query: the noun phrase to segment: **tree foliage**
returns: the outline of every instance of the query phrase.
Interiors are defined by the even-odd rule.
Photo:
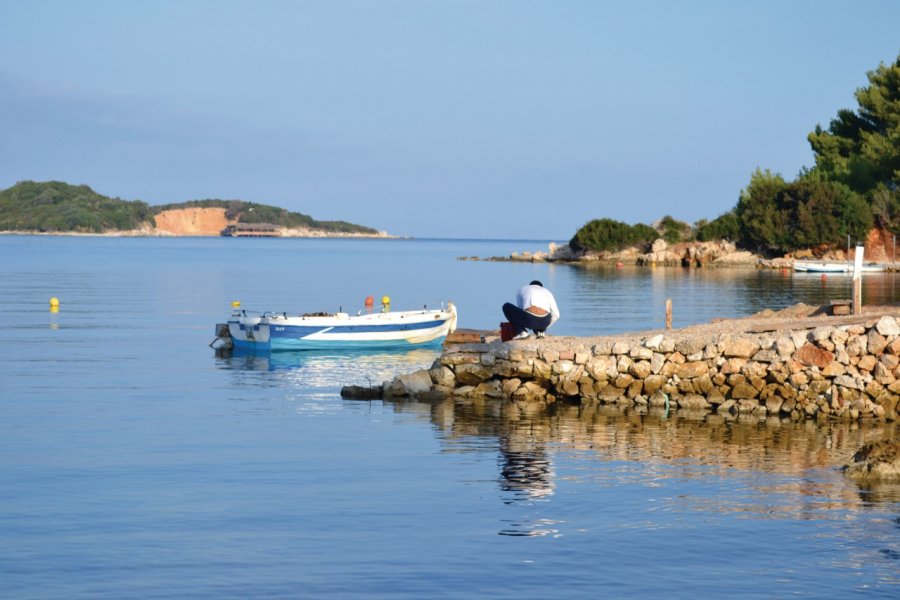
[[[734,210],[737,217],[739,228],[739,237],[741,244],[749,248],[770,250],[779,247],[785,243],[789,224],[785,214],[776,210],[779,196],[787,185],[781,175],[758,169],[751,176],[750,184],[740,193],[739,200]]]
[[[693,232],[692,227],[687,223],[676,219],[666,214],[654,227],[659,233],[660,237],[670,244],[673,244],[685,241],[690,241],[693,236]]]
[[[139,201],[127,201],[98,194],[85,184],[77,186],[58,181],[42,182],[24,181],[0,192],[0,230],[13,231],[68,232],[97,233],[112,231],[136,229],[144,225],[154,225],[153,212],[146,203]]]
[[[871,210],[864,200],[843,183],[826,180],[811,172],[790,183],[785,182],[781,176],[757,169],[748,186],[742,193],[735,209],[742,245],[757,250],[782,252],[824,245],[840,246],[848,235],[857,240],[864,238],[873,221]]]
[[[735,210],[731,210],[719,216],[711,222],[704,220],[699,221],[696,225],[696,231],[695,236],[698,241],[705,242],[719,240],[727,240],[736,241],[740,239],[740,224]]]
[[[857,90],[855,94],[859,107],[857,111],[845,109],[838,111],[837,117],[831,121],[827,131],[818,125],[808,138],[815,155],[816,167],[825,178],[846,184],[854,192],[865,195],[872,204],[874,191],[881,189],[896,193],[900,179],[900,56],[891,65],[880,64],[878,68],[868,73],[869,86]]]
[[[625,223],[606,218],[592,220],[579,229],[570,241],[570,246],[574,249],[580,251],[588,250],[599,251],[613,251],[632,246],[646,245],[659,237],[658,233],[654,228],[644,224],[629,225]]]

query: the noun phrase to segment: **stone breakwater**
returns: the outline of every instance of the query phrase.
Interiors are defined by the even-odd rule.
[[[398,377],[376,388],[344,388],[343,394],[351,397],[490,398],[547,404],[559,401],[621,405],[627,407],[660,407],[764,418],[775,416],[793,419],[896,419],[900,387],[900,325],[893,316],[880,316],[861,323],[837,325],[810,323],[808,328],[793,322],[793,329],[735,333],[708,331],[692,333],[678,330],[628,338],[594,338],[597,343],[585,344],[583,338],[556,338],[506,343],[464,344],[447,348],[429,369]]]

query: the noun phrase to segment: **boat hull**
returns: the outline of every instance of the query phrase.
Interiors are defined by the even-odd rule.
[[[283,315],[266,315],[255,317],[244,314],[236,315],[227,323],[234,347],[239,350],[258,351],[286,351],[336,349],[359,350],[394,350],[439,345],[449,333],[455,329],[456,321],[455,309],[447,310],[436,310],[408,311],[351,316],[343,314],[324,316],[290,317]]]
[[[795,261],[793,267],[794,271],[800,272],[821,273],[852,273],[854,270],[854,266],[845,262],[809,261]],[[882,272],[886,270],[886,266],[876,263],[865,263],[862,268],[862,272]]]

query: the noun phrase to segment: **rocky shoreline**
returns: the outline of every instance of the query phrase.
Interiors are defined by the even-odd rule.
[[[658,239],[646,250],[634,247],[612,252],[576,251],[567,244],[549,243],[547,250],[525,251],[515,251],[506,256],[492,257],[462,256],[457,260],[501,262],[522,262],[535,263],[544,262],[577,264],[581,265],[608,264],[620,267],[627,265],[646,266],[715,267],[742,268],[792,269],[795,261],[808,259],[838,261],[848,261],[848,251],[833,249],[816,251],[802,250],[779,257],[768,257],[744,250],[739,250],[734,243],[726,240],[669,244],[664,239]],[[873,230],[873,234],[866,240],[865,251],[866,260],[885,263],[893,262],[893,257],[885,252],[883,236],[875,235],[880,230]],[[855,252],[851,248],[849,255],[851,261]]]
[[[464,344],[448,347],[429,369],[401,376],[372,388],[345,387],[341,394],[347,397],[495,399],[514,402],[546,405],[558,402],[617,405],[641,412],[654,407],[734,418],[738,416],[795,420],[896,420],[900,386],[900,308],[869,309],[862,317],[833,317],[821,315],[811,307],[800,306],[790,311],[675,330],[654,331],[602,338],[550,337],[540,340]]]
[[[757,267],[766,260],[761,256],[745,251],[738,250],[733,243],[726,241],[682,243],[671,245],[661,239],[653,243],[648,252],[644,252],[638,248],[634,247],[615,252],[575,251],[567,244],[550,243],[546,251],[516,251],[505,257],[457,257],[461,260],[504,262],[553,262],[583,264],[594,264],[609,263],[619,265],[660,266]]]

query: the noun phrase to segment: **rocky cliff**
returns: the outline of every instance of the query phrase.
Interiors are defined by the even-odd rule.
[[[155,215],[157,233],[162,235],[183,236],[217,236],[229,223],[226,217],[224,208],[185,208],[165,210]]]

